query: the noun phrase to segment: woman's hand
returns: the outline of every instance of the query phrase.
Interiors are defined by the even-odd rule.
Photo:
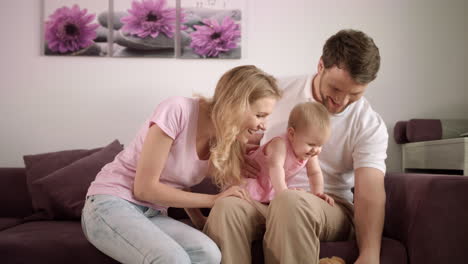
[[[316,196],[322,199],[332,206],[334,206],[334,199],[328,195],[324,193],[317,193],[313,195],[317,195]]]
[[[220,193],[216,195],[215,202],[219,199],[221,199],[225,197],[232,196],[249,201],[250,200],[250,196],[249,195],[245,189],[237,185],[233,186],[232,186]]]

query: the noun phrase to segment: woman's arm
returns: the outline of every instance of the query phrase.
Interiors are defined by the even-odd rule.
[[[287,149],[284,141],[280,139],[274,139],[269,143],[265,149],[265,152],[267,156],[267,160],[270,179],[276,194],[278,194],[282,191],[288,188],[285,179],[284,163],[285,163]]]
[[[213,195],[193,193],[180,190],[162,183],[159,180],[173,142],[173,139],[166,134],[156,125],[151,126],[144,142],[138,163],[137,168],[134,185],[134,194],[137,199],[160,205],[181,208],[210,208],[214,205],[215,199],[231,195],[243,198],[244,194],[240,188],[235,186],[230,188],[224,192],[217,195]]]

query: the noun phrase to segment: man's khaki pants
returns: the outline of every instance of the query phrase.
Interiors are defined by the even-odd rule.
[[[280,263],[303,263],[314,264],[319,262],[320,241],[334,241],[347,240],[353,236],[353,206],[348,202],[333,196],[336,204],[332,207],[323,200],[312,194],[304,191],[286,190],[275,197],[268,206],[255,201],[251,202],[234,197],[227,197],[217,201],[211,211],[203,231],[214,240],[220,248],[222,253],[222,264],[251,264],[251,244],[253,240],[261,239],[264,232],[263,245],[265,263],[269,264]]]

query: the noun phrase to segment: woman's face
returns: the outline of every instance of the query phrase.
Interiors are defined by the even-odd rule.
[[[272,97],[265,97],[257,100],[250,104],[250,109],[246,112],[241,129],[241,131],[237,138],[243,143],[247,143],[248,139],[259,130],[266,130],[266,119],[272,112],[276,103],[277,99]]]

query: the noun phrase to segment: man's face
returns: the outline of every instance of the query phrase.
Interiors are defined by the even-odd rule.
[[[362,97],[367,86],[367,84],[359,84],[353,80],[348,72],[335,66],[328,69],[324,69],[322,61],[320,60],[318,72],[318,81],[314,83],[314,89],[317,89],[320,98],[316,98],[325,106],[330,113],[335,114],[340,113],[346,109],[350,104],[358,100]],[[318,89],[315,86],[318,85]]]

